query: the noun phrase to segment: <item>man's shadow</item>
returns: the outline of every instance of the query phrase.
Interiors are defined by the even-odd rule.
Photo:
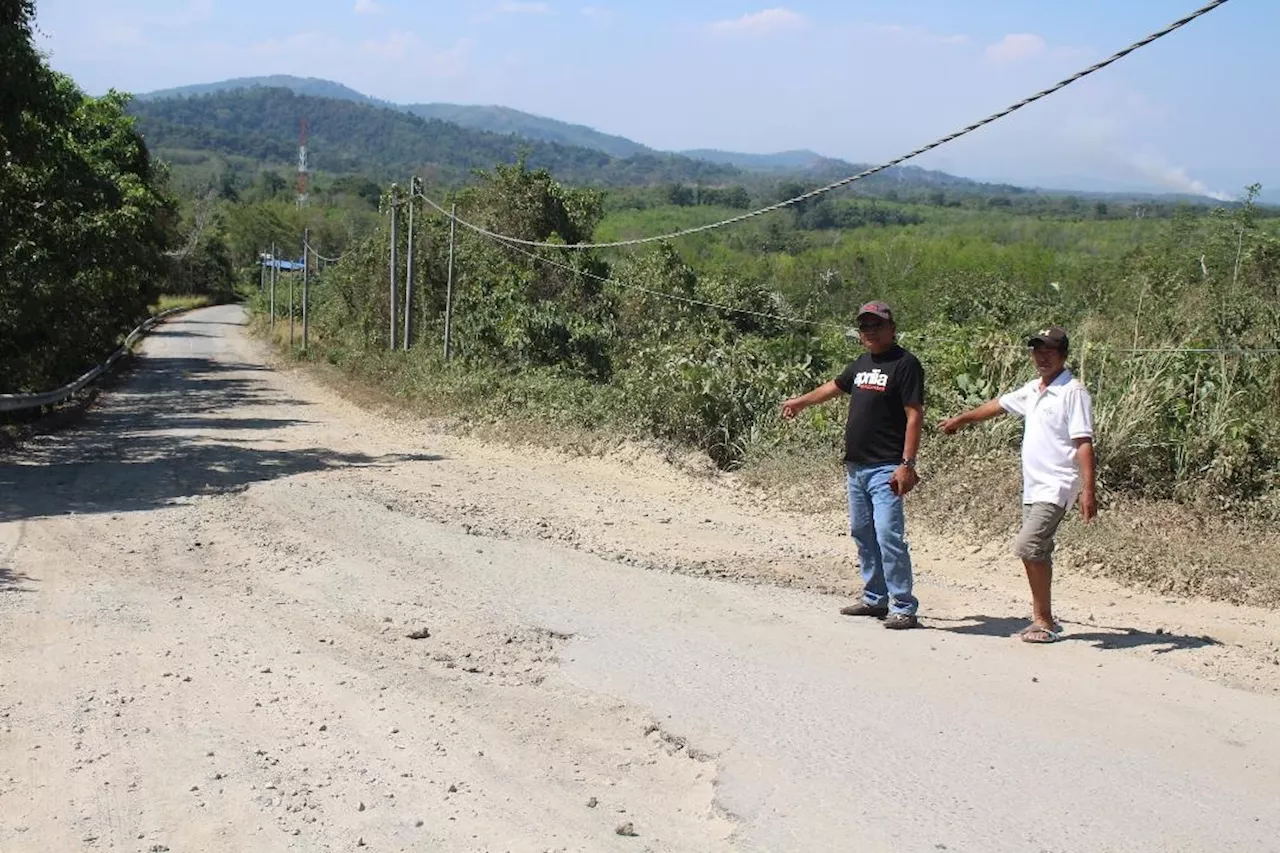
[[[1107,650],[1152,647],[1157,654],[1222,645],[1219,641],[1207,636],[1180,635],[1163,631],[1149,632],[1133,628],[1108,626],[1081,622],[1064,624],[1065,630],[1060,641],[1079,641],[1091,643],[1096,648]],[[976,615],[955,619],[932,617],[928,620],[933,629],[951,633],[1008,638],[1029,625],[1029,619]],[[938,625],[933,623],[954,623],[947,626]]]

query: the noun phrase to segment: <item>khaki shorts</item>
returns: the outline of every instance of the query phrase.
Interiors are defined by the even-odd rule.
[[[1055,545],[1054,538],[1056,531],[1066,512],[1066,508],[1049,502],[1039,502],[1022,505],[1022,527],[1015,541],[1014,554],[1021,559],[1038,562],[1050,562]]]

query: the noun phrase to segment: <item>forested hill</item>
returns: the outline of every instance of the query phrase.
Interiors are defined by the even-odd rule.
[[[501,106],[481,106],[440,103],[429,103],[396,107],[414,115],[446,121],[470,128],[572,146],[589,148],[620,157],[662,153],[623,137],[604,133],[583,125],[573,124],[524,112]]]
[[[330,173],[359,173],[378,178],[406,178],[415,169],[436,166],[442,179],[460,178],[470,170],[515,160],[522,152],[531,168],[546,168],[561,180],[575,184],[636,185],[681,182],[719,183],[737,180],[742,173],[735,167],[653,152],[620,159],[596,150],[474,130],[443,121],[419,118],[390,108],[346,100],[299,95],[281,88],[251,88],[192,97],[135,101],[130,107],[149,146],[161,156],[174,151],[209,151],[256,160],[266,165],[292,164],[296,159],[299,123],[304,117],[310,126],[309,143],[313,169]]]
[[[355,101],[360,103],[375,104],[399,108],[393,104],[380,102],[375,98],[365,95],[338,82],[317,78],[303,78],[290,75],[281,74],[277,75],[238,78],[209,83],[192,85],[135,94],[137,100],[156,100],[174,98],[183,98],[251,88],[284,88],[300,95]]]
[[[337,82],[315,78],[300,78],[290,74],[240,78],[155,91],[137,95],[140,100],[182,98],[225,91],[256,88],[285,88],[301,95],[333,98],[383,106],[423,118],[441,120],[473,129],[502,134],[512,134],[529,139],[597,150],[622,158],[642,154],[661,153],[624,137],[603,133],[592,128],[524,112],[503,106],[487,106],[438,103],[396,104],[365,95]]]

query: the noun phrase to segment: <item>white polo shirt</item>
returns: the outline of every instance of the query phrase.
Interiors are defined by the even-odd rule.
[[[998,399],[1003,410],[1025,418],[1022,448],[1023,503],[1048,502],[1068,509],[1078,496],[1082,484],[1074,439],[1093,438],[1092,407],[1091,398],[1085,386],[1064,369],[1042,392],[1039,377]]]

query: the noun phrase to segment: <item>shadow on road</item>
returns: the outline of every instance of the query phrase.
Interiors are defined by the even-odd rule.
[[[180,327],[168,328],[161,327],[153,330],[148,333],[148,337],[157,338],[211,338],[218,337],[218,335],[188,329],[184,329]]]
[[[325,469],[359,466],[385,466],[414,461],[437,461],[443,457],[426,454],[372,456],[317,448],[270,450],[271,433],[309,422],[292,418],[220,416],[243,406],[306,406],[305,402],[287,397],[264,380],[265,368],[255,365],[221,362],[208,357],[147,357],[130,382],[107,395],[102,408],[92,411],[77,428],[39,440],[18,454],[0,458],[0,521],[80,513],[107,513],[145,510],[168,505],[185,498],[242,491],[251,484]]]
[[[31,590],[26,584],[30,583],[31,579],[25,575],[15,571],[7,565],[0,564],[0,593],[15,592],[30,592]]]
[[[1061,641],[1088,642],[1100,649],[1130,649],[1140,647],[1158,647],[1153,649],[1158,654],[1220,645],[1219,641],[1207,636],[1188,636],[1163,632],[1157,633],[1128,628],[1082,623],[1068,624]],[[978,615],[955,620],[932,616],[928,621],[932,623],[963,623],[950,627],[934,626],[934,629],[951,633],[1008,638],[1028,625],[1027,619]]]
[[[189,316],[184,318],[180,321],[182,325],[222,326],[242,328],[248,325],[243,321],[208,320],[202,319],[194,319]]]

